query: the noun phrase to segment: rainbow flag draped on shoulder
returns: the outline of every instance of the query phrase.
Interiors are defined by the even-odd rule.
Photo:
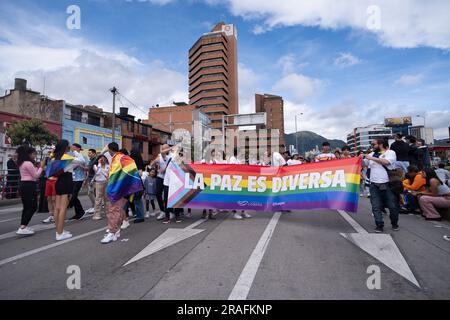
[[[53,159],[47,164],[46,173],[46,177],[48,178],[52,177],[56,177],[62,174],[67,166],[71,164],[75,157],[74,155],[70,153],[65,153],[60,160]]]
[[[188,208],[235,209],[264,211],[327,209],[344,210],[352,212],[357,212],[358,205],[361,163],[361,158],[351,158],[338,160],[281,167],[273,167],[249,165],[207,164],[177,164],[172,161],[167,174],[171,174],[168,201],[168,207],[181,208]]]
[[[107,195],[111,202],[116,202],[122,198],[143,190],[142,182],[136,165],[133,159],[121,153],[116,153],[113,157],[109,172],[109,178],[107,186]]]

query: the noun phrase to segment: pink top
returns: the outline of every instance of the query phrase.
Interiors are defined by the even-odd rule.
[[[21,177],[21,181],[36,181],[42,173],[42,168],[37,168],[29,161],[25,161],[19,168]]]

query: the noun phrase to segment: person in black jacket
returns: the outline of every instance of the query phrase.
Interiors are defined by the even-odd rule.
[[[413,136],[410,135],[406,137],[406,139],[408,143],[410,148],[408,154],[409,164],[412,165],[419,167],[418,148],[417,150],[416,142],[416,138]]]
[[[20,172],[17,163],[17,153],[16,153],[11,156],[11,157],[7,162],[7,167],[8,171],[7,176],[6,191],[5,198],[10,199],[18,198],[17,197],[17,195],[20,178]]]
[[[402,140],[402,136],[399,132],[395,136],[395,142],[391,143],[390,150],[393,150],[396,154],[397,159],[395,164],[394,167],[400,169],[402,169],[405,174],[409,165],[409,153],[410,147],[407,143]]]
[[[419,164],[418,167],[421,171],[425,168],[429,168],[431,164],[429,150],[424,140],[422,139],[418,139],[417,142],[418,160]]]

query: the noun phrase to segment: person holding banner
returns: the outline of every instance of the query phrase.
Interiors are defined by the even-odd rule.
[[[232,210],[233,215],[234,219],[240,220],[244,218],[249,218],[253,217],[249,214],[244,211],[246,210],[241,210],[240,214],[238,214],[236,210]],[[235,147],[233,151],[233,156],[229,158],[228,164],[240,164],[240,162],[237,157],[238,153],[238,151],[236,147]]]
[[[174,214],[176,223],[181,223],[182,221],[180,217],[181,213],[183,209],[179,208],[168,208],[167,203],[168,205],[168,199],[170,182],[172,171],[173,162],[179,163],[183,163],[183,150],[178,151],[178,148],[173,148],[175,149],[173,154],[170,158],[166,166],[166,170],[165,176],[163,181],[164,189],[164,203],[166,204],[165,211],[165,219],[162,223],[167,224],[171,222],[171,215]]]
[[[331,153],[331,149],[330,144],[328,141],[326,141],[322,143],[322,150],[320,154],[318,154],[315,158],[315,162],[319,162],[333,160],[337,159],[335,154]]]
[[[376,225],[375,232],[378,233],[382,233],[384,226],[382,210],[386,207],[389,208],[391,224],[394,231],[398,231],[399,229],[398,223],[399,217],[399,203],[398,198],[390,188],[388,170],[394,170],[394,166],[396,162],[396,155],[394,151],[388,149],[389,146],[387,142],[381,139],[376,139],[372,141],[373,152],[365,156],[366,161],[370,170],[370,184],[369,188],[370,190],[372,210]]]
[[[164,203],[164,199],[163,195],[164,189],[164,180],[166,172],[167,166],[169,164],[171,157],[171,153],[172,148],[167,144],[163,144],[161,152],[151,164],[151,167],[155,167],[157,171],[156,186],[156,198],[161,211],[157,217],[157,221],[158,220],[164,219],[167,203]]]

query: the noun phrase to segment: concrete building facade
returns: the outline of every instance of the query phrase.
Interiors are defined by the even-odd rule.
[[[285,141],[284,137],[285,133],[284,128],[284,102],[281,96],[274,95],[268,94],[255,94],[255,113],[266,112],[266,126],[258,125],[256,129],[279,130],[279,141],[280,146],[285,146]],[[271,143],[270,138],[269,140],[269,146]]]
[[[353,132],[347,135],[347,144],[353,152],[362,151],[368,150],[371,146],[371,141],[374,139],[390,139],[393,135],[392,128],[386,127],[382,124],[374,124],[364,127],[358,127],[353,129]]]
[[[208,115],[211,120],[211,127],[219,129],[222,127],[222,116],[228,114],[238,114],[238,91],[237,58],[237,31],[234,25],[227,25],[222,21],[213,28],[211,32],[203,34],[189,50],[189,104],[200,108]]]

